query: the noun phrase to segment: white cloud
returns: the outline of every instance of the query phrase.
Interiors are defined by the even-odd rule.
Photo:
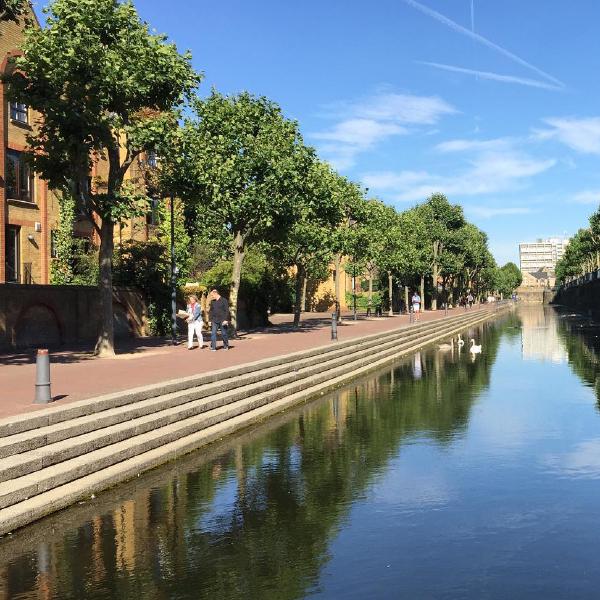
[[[572,202],[580,204],[591,204],[600,205],[600,188],[595,190],[585,190],[575,194],[571,200]]]
[[[451,196],[471,196],[488,194],[511,190],[522,186],[524,180],[548,170],[555,165],[556,161],[552,159],[539,160],[518,152],[510,150],[505,152],[486,152],[469,161],[469,166],[461,173],[451,176],[442,176],[423,172],[403,171],[395,174],[389,172],[365,174],[362,179],[364,183],[375,190],[384,190],[392,193],[397,201],[407,202],[424,200],[434,192],[441,192]]]
[[[538,75],[558,86],[564,87],[564,84],[558,79],[513,53],[488,39],[472,31],[453,21],[444,15],[414,0],[402,0],[407,4],[433,19],[441,23],[450,29],[473,40],[478,43],[489,48],[502,55],[523,67],[534,72]]]
[[[405,134],[408,133],[406,129],[392,122],[381,122],[371,119],[364,119],[360,118],[343,121],[334,126],[331,130],[313,134],[314,139],[336,142],[349,145],[354,146],[358,149],[366,149],[371,147],[377,142],[389,136]]]
[[[336,117],[340,120],[330,128],[323,131],[310,133],[309,137],[324,143],[318,148],[336,168],[347,168],[353,165],[358,154],[374,147],[379,143],[390,137],[410,133],[409,127],[429,126],[434,125],[445,115],[457,113],[455,108],[437,96],[421,96],[385,92],[355,102],[338,104],[334,108]]]
[[[460,139],[450,140],[439,144],[434,148],[441,152],[447,153],[456,152],[470,151],[474,150],[479,151],[486,151],[506,149],[512,145],[514,140],[510,138],[495,138],[497,139],[483,140],[472,140]]]
[[[384,93],[369,98],[365,101],[354,104],[351,108],[351,112],[360,117],[406,124],[435,124],[442,115],[453,114],[457,112],[455,108],[442,99],[436,96],[420,96],[404,94]]]
[[[509,75],[505,75],[487,71],[479,71],[451,65],[433,62],[423,61],[417,61],[420,63],[435,68],[446,71],[470,75],[483,79],[506,83],[515,84],[542,89],[556,91],[563,91],[565,86],[552,84],[537,80]]]
[[[549,139],[556,139],[572,149],[585,154],[600,154],[600,117],[593,117],[589,118],[554,118],[546,119],[545,123],[549,125],[551,129],[542,130],[534,132],[535,137],[542,140]]]

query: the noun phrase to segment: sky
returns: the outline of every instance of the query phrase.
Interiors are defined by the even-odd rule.
[[[600,35],[600,3],[596,0],[407,0],[304,0],[300,2],[229,0],[135,0],[141,16],[183,50],[191,50],[195,67],[205,75],[200,91],[207,94],[213,86],[225,94],[247,90],[278,102],[288,117],[298,120],[305,140],[341,173],[369,188],[369,193],[401,210],[423,201],[433,192],[444,192],[451,202],[463,205],[466,217],[487,233],[497,262],[518,261],[518,243],[542,237],[573,235],[600,203]]]

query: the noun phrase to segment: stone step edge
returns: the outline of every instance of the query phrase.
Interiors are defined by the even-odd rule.
[[[312,368],[320,372],[327,369],[327,364],[341,359],[352,360],[369,352],[375,347],[377,351],[389,348],[396,344],[400,347],[411,342],[422,332],[411,332],[410,336],[401,336],[399,345],[396,337],[382,343],[373,341],[364,346],[352,347],[349,354],[344,350],[323,356],[326,360],[319,360],[319,357],[311,357],[295,363],[280,365],[266,378],[257,372],[247,374],[248,380],[229,381],[228,386],[223,381],[187,389],[108,409],[39,428],[0,438],[0,473],[2,472],[2,461],[17,455],[28,453],[65,440],[118,426],[128,421],[133,421],[177,407],[182,407],[194,402],[227,392],[237,396],[236,391],[253,386],[258,388],[236,398],[241,399],[253,393],[259,393],[277,385],[286,384],[282,379],[288,377],[290,381],[295,381],[312,374],[299,372]],[[445,323],[427,332],[427,336],[449,324]],[[0,482],[8,479],[0,475]]]
[[[339,342],[335,342],[313,348],[250,362],[183,378],[179,378],[85,399],[60,406],[42,408],[32,413],[11,416],[0,419],[0,438],[58,423],[73,418],[101,411],[157,396],[180,391],[192,386],[215,382],[222,378],[229,378],[287,363],[300,358],[308,358],[370,341],[399,335],[404,332],[413,333],[438,325],[442,322],[456,322],[467,319],[473,313],[467,313],[424,323],[398,327],[389,331],[357,337]],[[477,314],[493,312],[488,308],[476,310]]]
[[[0,510],[0,535],[4,535],[56,511],[67,507],[80,500],[139,475],[144,471],[149,470],[253,424],[296,404],[316,397],[343,385],[355,378],[376,370],[425,346],[432,344],[462,329],[452,329],[425,343],[418,343],[411,347],[370,364],[351,371],[334,379],[303,390],[285,398],[272,402],[203,430],[140,454],[32,497]],[[485,321],[490,317],[490,312],[476,319],[469,327]]]
[[[164,428],[174,427],[203,429],[207,421],[224,420],[232,417],[225,412],[235,413],[239,404],[256,402],[268,404],[288,393],[294,393],[304,386],[306,379],[312,379],[315,386],[334,374],[342,375],[362,366],[372,357],[366,349],[352,360],[341,363],[339,358],[317,372],[273,386],[245,394],[235,390],[221,393],[219,398],[202,399],[163,411],[163,415],[149,414],[139,419],[118,424],[113,427],[91,432],[44,447],[39,448],[1,460],[2,472],[0,508],[22,501],[22,497],[31,497],[45,491],[37,486],[50,487],[68,482],[69,472],[77,469],[87,475],[90,467],[78,465],[78,459],[82,456],[114,446],[115,456],[111,458],[97,457],[106,467],[112,464],[131,457],[128,452],[138,453],[129,444],[136,439],[136,445],[147,443],[159,445],[164,444],[160,440],[144,439],[155,437]],[[412,342],[396,346],[393,341],[386,344],[386,349],[380,348],[373,357],[387,358],[403,352]],[[447,325],[437,331],[419,339],[421,345],[448,337]],[[43,483],[31,479],[45,471],[47,476]],[[18,488],[5,493],[4,488]],[[51,473],[62,468],[64,473]],[[128,448],[119,448],[125,441]],[[60,480],[52,484],[52,477]]]
[[[16,503],[0,510],[0,535],[27,524],[57,510],[64,508],[86,496],[126,480],[135,475],[129,471],[129,465],[134,464],[138,475],[142,470],[147,470],[192,451],[197,448],[252,424],[299,402],[313,398],[342,385],[355,378],[380,368],[423,347],[434,343],[462,330],[462,328],[453,328],[439,334],[433,339],[418,343],[406,349],[392,354],[362,367],[351,369],[336,378],[310,387],[281,399],[273,401],[209,427],[109,466]],[[179,447],[181,440],[191,440],[182,451],[173,453],[171,447]],[[474,326],[489,319],[489,313],[476,318],[469,326]],[[142,456],[156,456],[146,463],[138,460]],[[95,482],[93,489],[84,483],[89,480]],[[58,500],[54,491],[61,490]],[[116,476],[110,477],[111,471],[116,471]],[[42,499],[49,498],[49,504]],[[80,487],[77,482],[83,482]],[[106,478],[101,474],[106,473]]]

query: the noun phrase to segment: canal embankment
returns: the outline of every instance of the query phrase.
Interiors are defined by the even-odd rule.
[[[597,312],[600,301],[600,270],[598,270],[584,275],[559,287],[553,302],[553,304],[561,305],[571,309]]]
[[[464,312],[458,315],[279,356],[75,402],[0,420],[0,534],[7,533],[166,462],[230,435],[294,406],[345,384],[350,380],[376,370],[425,346],[441,341],[495,317],[509,307],[505,305]]]

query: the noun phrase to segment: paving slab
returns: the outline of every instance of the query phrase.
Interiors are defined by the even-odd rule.
[[[271,319],[273,326],[241,334],[238,339],[232,340],[230,351],[211,352],[208,347],[188,351],[185,343],[172,347],[167,339],[145,338],[124,342],[114,358],[96,358],[85,347],[51,352],[52,405],[33,405],[35,374],[34,353],[0,355],[0,418],[27,413],[43,408],[62,406],[72,402],[104,394],[113,393],[136,387],[221,369],[323,345],[330,342],[330,315],[323,313],[304,314],[300,329],[291,328],[291,315],[274,315]],[[352,319],[351,315],[344,315],[343,321],[338,327],[338,340],[343,341],[409,326],[409,319],[406,315],[390,317]],[[419,315],[422,322],[445,318],[445,311],[428,311]],[[448,311],[449,317],[466,313],[463,308]],[[210,337],[205,334],[205,345]]]

